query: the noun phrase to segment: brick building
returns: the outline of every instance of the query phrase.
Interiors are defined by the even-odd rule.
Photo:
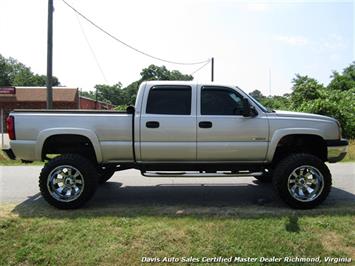
[[[115,106],[111,104],[100,101],[96,101],[90,98],[80,96],[80,109],[91,109],[106,110],[110,110],[114,108]]]
[[[4,120],[13,109],[46,109],[47,91],[45,87],[17,87],[15,88],[0,88],[0,109],[3,109],[4,116]],[[113,109],[114,105],[109,104],[102,102],[93,100],[85,97],[79,96],[79,92],[78,88],[54,87],[53,90],[53,109]]]

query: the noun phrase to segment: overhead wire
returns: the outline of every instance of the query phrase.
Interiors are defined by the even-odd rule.
[[[206,63],[191,73],[190,75],[193,75],[202,69],[212,61],[210,60],[209,59]]]
[[[153,59],[167,63],[179,65],[195,65],[206,64],[210,62],[210,59],[194,62],[181,62],[173,61],[165,59],[152,55],[137,48],[136,48],[120,39],[107,31],[100,26],[98,25],[76,9],[66,1],[62,0],[65,4],[77,14],[88,22],[93,26],[116,41],[129,48],[137,52]]]
[[[106,75],[105,75],[103,70],[98,59],[94,50],[86,34],[82,24],[77,14],[76,18],[77,16],[78,23],[85,40],[89,48],[97,66],[105,82],[108,83],[107,80]]]

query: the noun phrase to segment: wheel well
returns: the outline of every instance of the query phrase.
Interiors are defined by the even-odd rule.
[[[69,134],[62,134],[58,135],[49,136],[45,141],[43,145],[42,152],[42,160],[46,159],[48,154],[67,154],[69,153],[82,155],[82,156],[87,158],[92,161],[96,162],[96,156],[94,148],[90,140],[86,137],[81,135]]]
[[[323,161],[327,161],[327,148],[325,140],[321,137],[316,135],[289,135],[284,137],[278,142],[276,150],[273,159],[273,164],[277,163],[281,159],[287,155],[291,153],[306,153],[311,154],[318,157]]]

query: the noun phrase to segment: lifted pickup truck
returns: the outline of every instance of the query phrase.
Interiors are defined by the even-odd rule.
[[[27,161],[48,161],[42,170],[39,179],[40,190],[44,198],[53,206],[64,209],[80,207],[92,197],[99,183],[105,183],[115,172],[131,168],[139,169],[143,175],[151,177],[168,176],[194,177],[199,176],[253,176],[262,182],[272,182],[278,194],[286,203],[295,208],[312,208],[324,201],[331,189],[331,175],[325,162],[336,162],[342,160],[346,154],[349,142],[341,137],[341,128],[337,120],[325,116],[302,113],[275,111],[270,111],[237,87],[176,81],[151,81],[140,84],[135,107],[127,107],[127,112],[107,111],[16,110],[10,113],[7,123],[11,149],[4,151],[12,158],[17,158]]]

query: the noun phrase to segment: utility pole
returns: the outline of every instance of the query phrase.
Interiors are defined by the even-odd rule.
[[[211,60],[211,80],[213,83],[214,79],[214,57],[212,57]]]
[[[52,109],[53,107],[53,101],[52,80],[52,75],[53,55],[53,9],[54,11],[53,4],[53,0],[48,0],[48,21],[47,42],[47,78],[46,82],[47,92],[47,109]]]

